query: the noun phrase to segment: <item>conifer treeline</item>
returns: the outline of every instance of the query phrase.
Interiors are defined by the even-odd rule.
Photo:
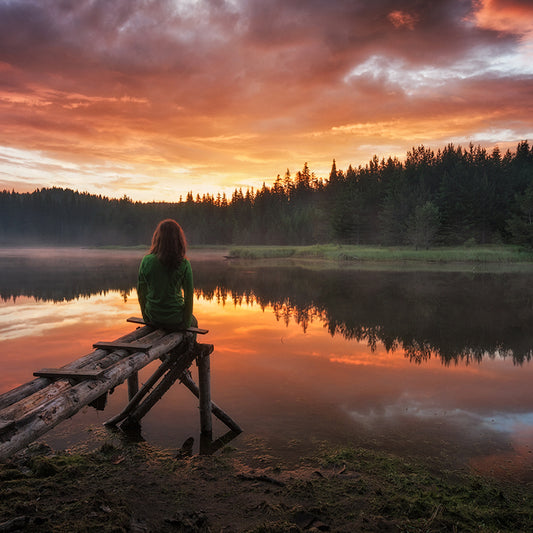
[[[306,165],[292,177],[288,169],[284,177],[278,176],[271,188],[265,185],[260,190],[235,190],[231,198],[207,194],[194,198],[190,192],[184,201],[146,203],[134,202],[125,196],[119,200],[58,188],[43,188],[32,193],[0,192],[0,244],[88,244],[95,245],[118,244],[130,245],[148,243],[157,221],[167,217],[173,217],[182,224],[190,242],[196,244],[308,244],[330,242],[365,244],[410,244],[420,247],[442,244],[513,242],[533,247],[533,148],[524,140],[518,144],[516,151],[503,154],[496,148],[489,153],[483,147],[470,145],[468,149],[451,145],[436,152],[423,146],[411,149],[403,162],[395,158],[380,161],[376,156],[365,166],[338,171],[334,161],[328,179],[317,178]]]

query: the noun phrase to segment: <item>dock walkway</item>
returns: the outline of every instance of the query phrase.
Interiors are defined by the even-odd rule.
[[[45,368],[34,372],[36,378],[0,396],[0,460],[6,460],[63,421],[71,417],[88,404],[102,410],[105,406],[107,394],[117,386],[127,381],[129,402],[122,412],[107,421],[105,425],[114,425],[120,422],[130,425],[138,422],[179,378],[200,400],[200,417],[202,437],[211,441],[212,434],[211,413],[215,415],[235,433],[240,433],[241,429],[232,419],[212,402],[210,396],[210,367],[209,358],[214,346],[196,343],[194,334],[207,332],[197,328],[176,332],[167,332],[144,324],[126,335],[112,342],[101,341],[94,344],[94,351],[58,369]],[[138,372],[156,359],[161,359],[161,365],[139,390]],[[198,367],[199,385],[195,384],[188,370],[196,359]],[[131,317],[128,321],[143,324],[142,319]]]

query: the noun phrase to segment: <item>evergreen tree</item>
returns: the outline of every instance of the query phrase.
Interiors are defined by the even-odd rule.
[[[408,236],[411,243],[418,249],[422,247],[428,249],[433,244],[439,229],[439,211],[436,205],[432,201],[428,201],[421,205],[416,206],[414,212],[410,217],[408,225]]]
[[[508,227],[513,239],[513,242],[529,248],[533,248],[533,181],[531,181],[523,194],[517,195],[516,202],[516,212],[509,218]]]
[[[502,156],[497,148],[489,155],[485,149],[471,145],[466,149],[449,145],[435,153],[421,145],[408,152],[404,164],[394,157],[380,160],[375,156],[364,166],[350,167],[343,173],[333,160],[329,178],[324,180],[315,176],[306,162],[293,180],[288,169],[283,177],[277,176],[271,188],[264,183],[261,189],[235,190],[230,200],[223,195],[187,193],[185,201],[140,203],[125,196],[115,199],[59,188],[42,188],[30,193],[0,192],[0,244],[96,245],[117,244],[147,244],[158,221],[171,216],[180,222],[192,244],[307,244],[330,241],[367,244],[402,244],[410,242],[418,246],[461,243],[473,238],[478,242],[511,242],[530,243],[529,222],[533,177],[533,150],[526,141],[521,141],[514,154],[509,150]]]

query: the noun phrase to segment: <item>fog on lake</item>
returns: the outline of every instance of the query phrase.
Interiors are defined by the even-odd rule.
[[[482,272],[472,267],[447,271],[355,268],[349,265],[299,265],[225,261],[192,251],[190,256],[195,278],[195,316],[209,332],[201,341],[216,345],[211,359],[212,399],[245,429],[230,445],[239,448],[260,448],[265,455],[296,459],[322,442],[369,447],[413,456],[424,456],[456,466],[467,465],[477,471],[503,473],[522,479],[531,478],[533,470],[533,408],[532,379],[533,271]],[[139,314],[135,288],[137,270],[142,251],[58,250],[0,250],[0,340],[2,363],[0,394],[32,379],[33,370],[59,366],[90,352],[93,341],[116,339],[134,328],[125,318]],[[188,437],[200,434],[197,401],[185,387],[176,384],[142,422],[142,435],[148,442],[166,447],[179,447]],[[101,423],[122,409],[128,399],[125,385],[116,389],[103,413],[88,407],[41,438],[56,448],[91,444],[91,433],[103,431]],[[141,381],[154,370],[150,366],[141,376]],[[226,430],[215,424],[215,434]]]

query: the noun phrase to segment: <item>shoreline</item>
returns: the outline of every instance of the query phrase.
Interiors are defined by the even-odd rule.
[[[16,530],[38,532],[52,531],[215,532],[269,532],[332,531],[339,532],[368,531],[524,531],[533,529],[533,494],[530,483],[517,485],[510,480],[484,477],[474,473],[443,468],[364,448],[336,447],[322,443],[311,453],[292,465],[265,454],[258,443],[245,454],[228,445],[214,455],[189,455],[180,451],[158,448],[146,443],[127,443],[116,436],[105,438],[95,452],[53,452],[43,444],[36,444],[10,462],[0,466],[0,531],[8,523],[22,526]]]
[[[394,247],[326,244],[327,245],[291,246],[230,246],[230,257],[237,259],[279,259],[283,258],[304,259],[321,259],[340,262],[389,262],[402,263],[407,262],[430,263],[461,263],[482,264],[486,263],[509,264],[516,264],[533,263],[533,251],[527,251],[515,246],[508,245],[437,247],[426,250],[417,250],[413,248],[400,246]]]
[[[427,250],[417,250],[407,247],[390,247],[328,244],[324,245],[280,246],[189,245],[188,256],[192,261],[226,261],[230,264],[256,264],[260,262],[266,265],[290,265],[317,268],[325,267],[391,270],[403,269],[481,271],[518,271],[533,272],[533,251],[527,251],[515,246],[504,245],[434,248]],[[149,250],[149,246],[48,246],[38,245],[34,246],[16,246],[0,247],[0,257],[37,255],[43,258],[64,257],[76,258],[85,255],[97,257],[107,253],[113,253],[141,258]]]

